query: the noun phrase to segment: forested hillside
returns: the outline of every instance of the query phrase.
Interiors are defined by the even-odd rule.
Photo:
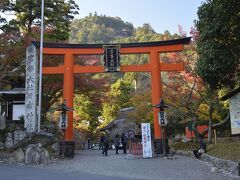
[[[178,38],[180,36],[176,34],[172,35],[166,30],[163,34],[157,33],[153,29],[150,24],[144,24],[140,27],[133,27],[132,23],[128,22],[124,22],[121,18],[117,17],[110,17],[103,15],[99,15],[98,16],[96,12],[94,15],[90,14],[90,15],[84,18],[80,19],[76,19],[72,22],[71,27],[70,43],[99,43],[122,42],[137,42],[158,41]]]
[[[122,21],[121,19],[117,17],[113,17],[99,16],[95,13],[94,15],[90,14],[90,15],[82,19],[78,19],[73,21],[71,27],[71,31],[70,42],[75,43],[106,43],[111,42],[118,38],[121,38],[133,36],[134,32],[134,28],[132,24],[127,22]]]

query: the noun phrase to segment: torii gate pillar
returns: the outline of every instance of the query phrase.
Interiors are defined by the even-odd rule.
[[[74,85],[74,75],[73,71],[74,63],[74,58],[73,54],[66,53],[64,59],[64,71],[63,88],[64,86],[63,93],[63,98],[66,99],[66,104],[67,106],[72,108],[73,106]],[[66,130],[65,137],[65,141],[73,141],[73,113],[72,111],[68,111],[67,113],[68,117],[68,126]]]
[[[153,50],[150,54],[150,61],[152,69],[151,73],[152,95],[152,104],[154,105],[159,103],[159,100],[162,94],[161,77],[161,71],[160,66],[159,53],[154,51]],[[155,108],[153,108],[154,124],[154,135],[155,139],[160,139],[162,135],[160,127],[158,121],[158,114],[159,110]]]

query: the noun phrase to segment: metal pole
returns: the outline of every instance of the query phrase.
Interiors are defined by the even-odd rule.
[[[42,0],[41,13],[41,29],[40,50],[40,55],[39,72],[39,95],[38,112],[38,132],[40,132],[41,115],[41,108],[42,92],[42,67],[43,51],[43,36],[44,28],[43,30],[44,26],[44,0]]]

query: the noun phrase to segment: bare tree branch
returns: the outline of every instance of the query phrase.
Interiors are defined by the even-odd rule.
[[[215,128],[219,127],[224,124],[229,120],[230,120],[230,114],[228,114],[226,118],[222,121],[221,121],[218,123],[212,125],[212,129],[217,129]],[[203,137],[207,134],[209,129],[207,128],[205,129],[204,130],[201,134],[202,138]]]

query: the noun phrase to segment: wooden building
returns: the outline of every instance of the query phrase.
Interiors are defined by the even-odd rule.
[[[19,121],[24,117],[25,109],[25,88],[15,88],[11,90],[4,90],[0,91],[0,115],[4,116],[7,120],[12,121]]]

